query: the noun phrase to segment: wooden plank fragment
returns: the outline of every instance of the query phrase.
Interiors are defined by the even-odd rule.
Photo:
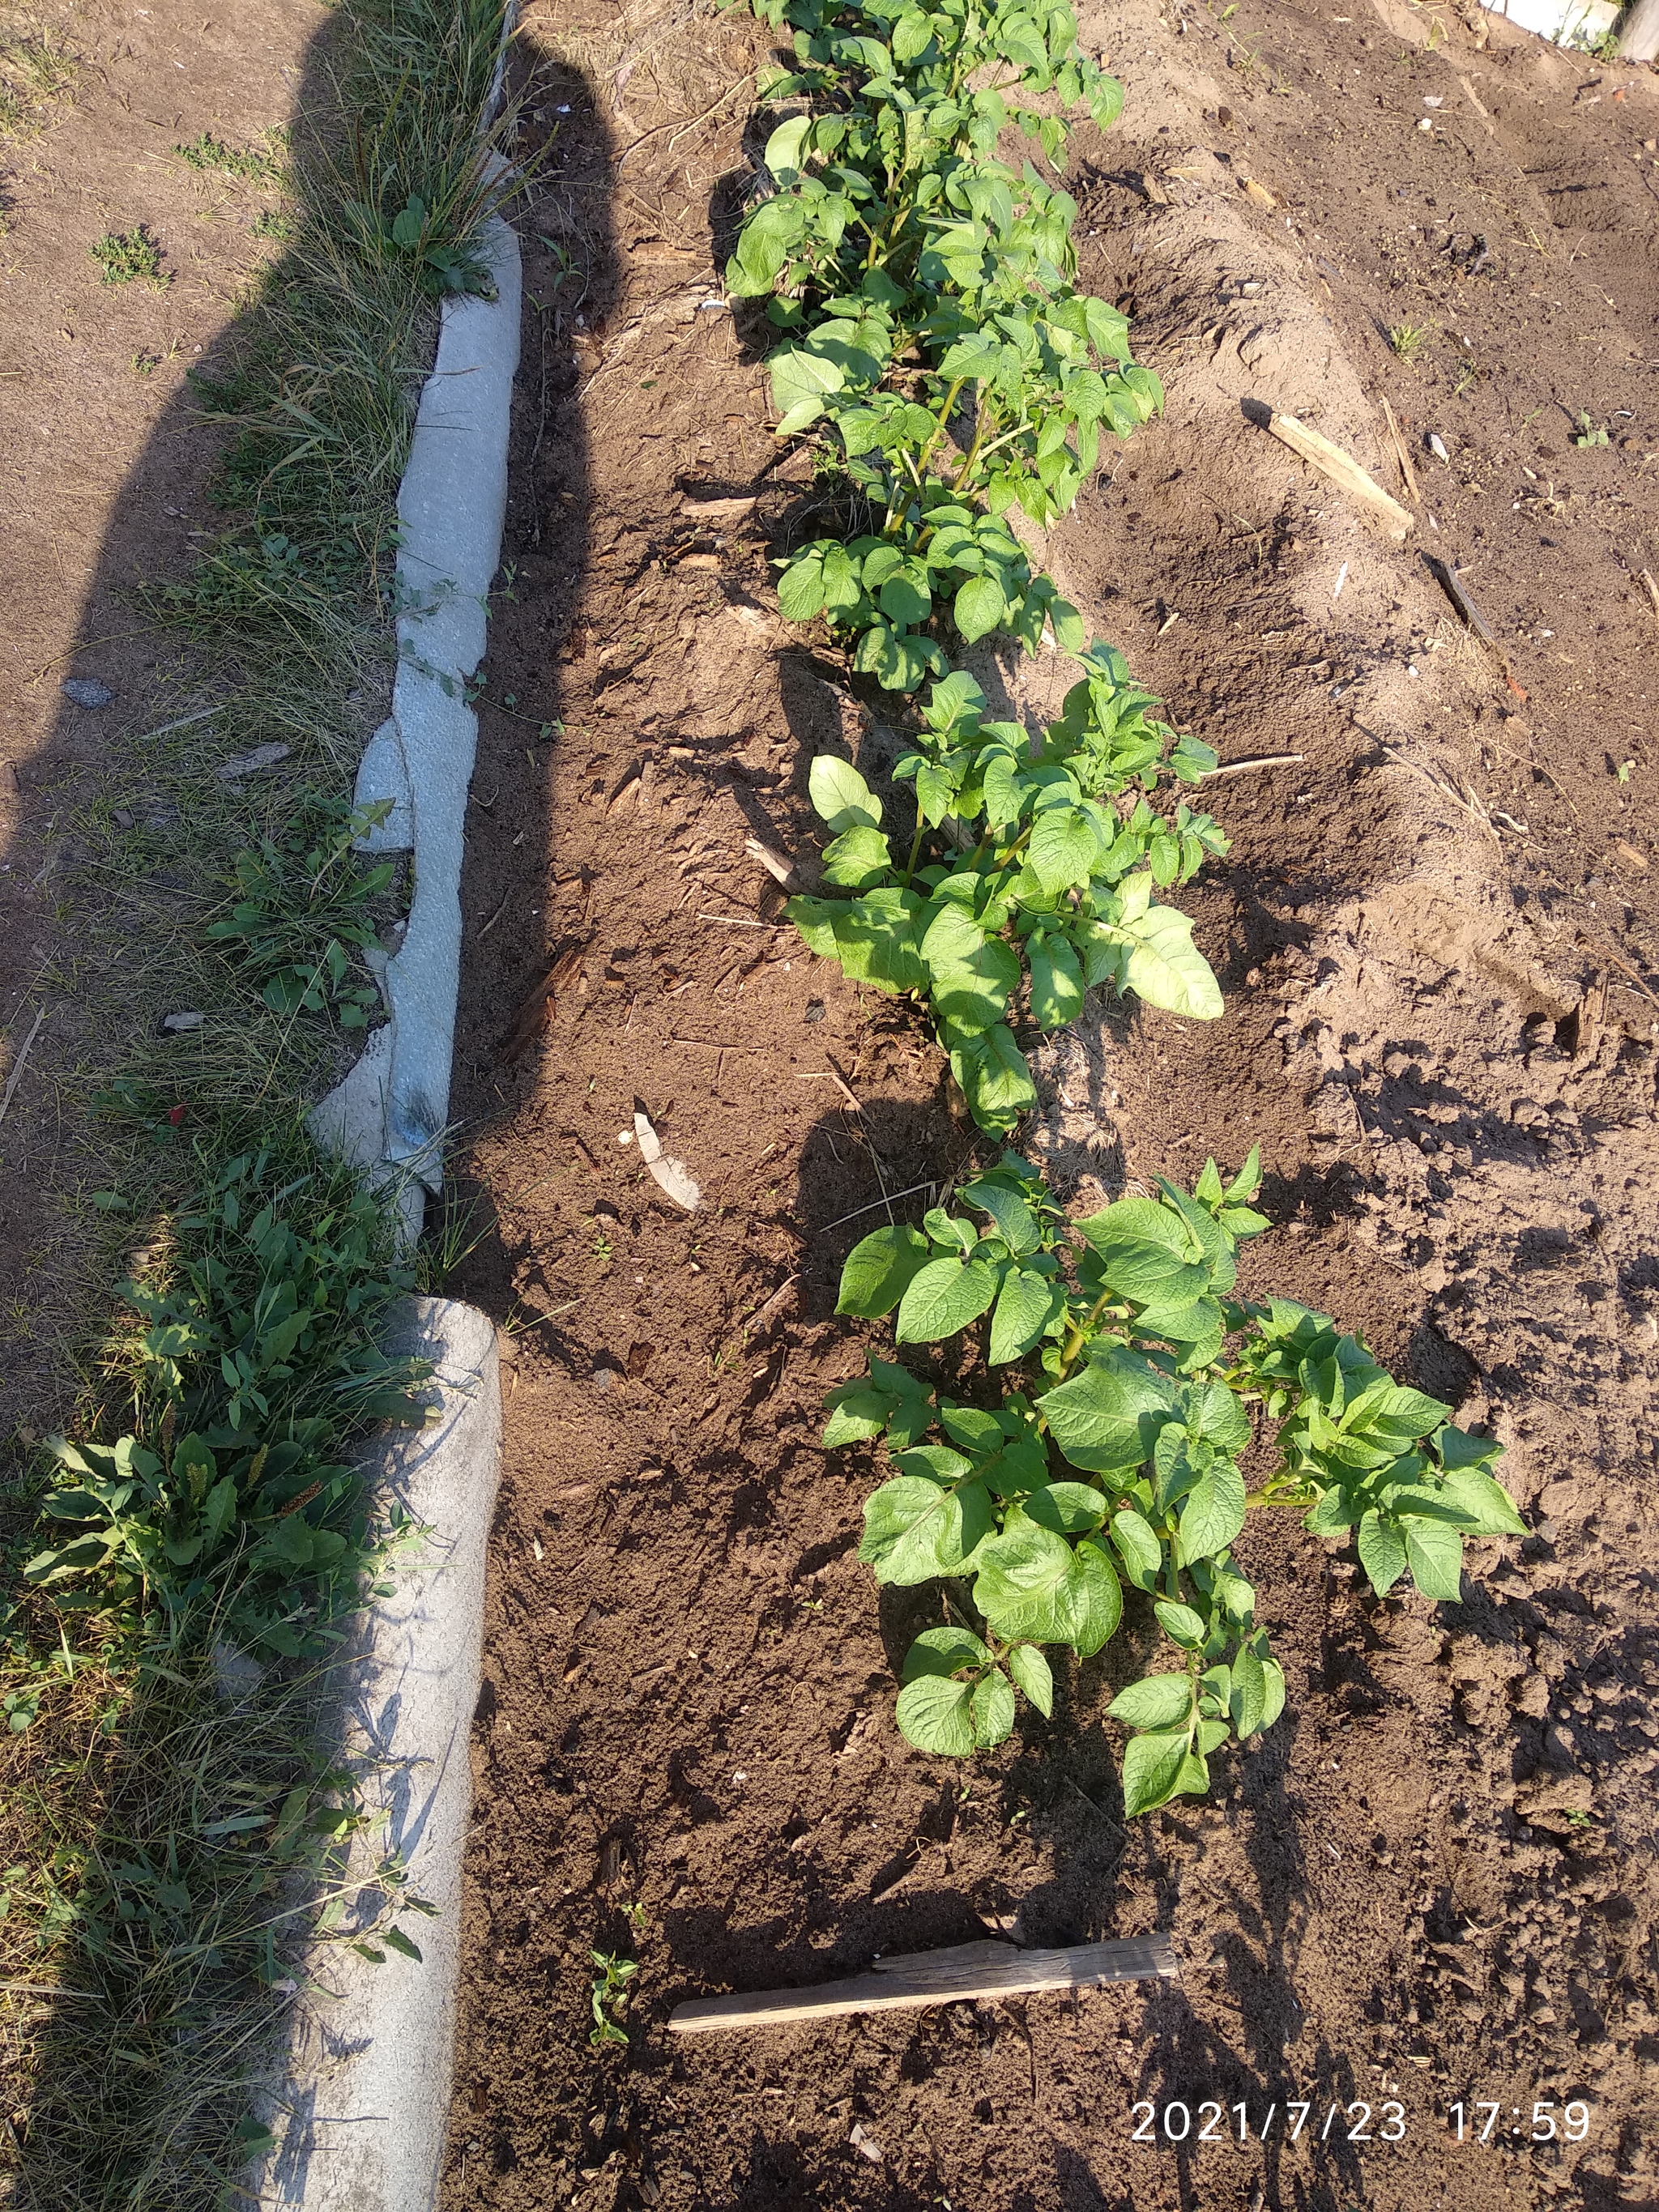
[[[1414,506],[1420,504],[1420,492],[1410,457],[1389,401],[1385,396],[1382,402],[1387,424],[1401,473],[1403,486]]]
[[[1402,545],[1413,525],[1413,516],[1393,499],[1345,451],[1297,419],[1273,410],[1266,426],[1286,446],[1332,481],[1361,509],[1363,514],[1395,545]]]
[[[902,2008],[1155,1978],[1179,1978],[1180,1968],[1167,1936],[1155,1935],[1048,1950],[1026,1950],[988,1939],[929,1953],[899,1955],[878,1962],[869,1972],[814,1987],[731,1995],[683,2003],[669,2016],[671,2032],[685,2034],[795,2023],[860,2012]]]

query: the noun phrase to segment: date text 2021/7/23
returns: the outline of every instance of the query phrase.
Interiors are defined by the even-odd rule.
[[[1176,2100],[1159,2106],[1148,2100],[1133,2104],[1130,2117],[1137,2122],[1131,2140],[1155,2146],[1193,2142],[1266,2141],[1274,2135],[1291,2143],[1301,2140],[1354,2143],[1403,2142],[1412,2130],[1413,2120],[1401,2103],[1328,2102],[1313,2100],[1268,2104],[1253,2111],[1244,2100],[1230,2106],[1208,2100],[1194,2107]],[[1538,2143],[1583,2142],[1590,2129],[1590,2106],[1586,2100],[1534,2100],[1528,2108],[1485,2100],[1449,2105],[1439,2122],[1456,2142],[1488,2142],[1503,2138]]]

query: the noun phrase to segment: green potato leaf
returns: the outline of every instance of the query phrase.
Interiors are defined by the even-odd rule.
[[[992,1528],[992,1511],[983,1485],[970,1482],[952,1490],[921,1475],[905,1475],[882,1485],[865,1503],[865,1534],[858,1556],[874,1570],[878,1581],[906,1587],[960,1572],[968,1557]]]
[[[1110,1474],[1134,1468],[1151,1457],[1157,1429],[1173,1410],[1174,1393],[1167,1379],[1139,1354],[1115,1348],[1092,1353],[1085,1367],[1037,1401],[1056,1446],[1072,1464],[1088,1472]]]
[[[966,642],[972,643],[1002,625],[1008,610],[1001,586],[992,574],[982,574],[969,578],[958,589],[953,605],[953,615],[958,630]]]
[[[1229,1711],[1235,1733],[1241,1741],[1260,1732],[1265,1723],[1267,1704],[1267,1677],[1262,1658],[1248,1644],[1241,1649],[1232,1664]]]
[[[1107,1709],[1109,1716],[1123,1725],[1138,1729],[1185,1729],[1193,1708],[1192,1679],[1184,1669],[1152,1675],[1129,1685],[1115,1697]]]
[[[886,1224],[866,1237],[854,1248],[843,1266],[836,1311],[870,1320],[880,1317],[896,1308],[917,1275],[931,1261],[932,1246],[922,1233],[907,1224]]]
[[[896,1337],[899,1343],[937,1342],[965,1328],[990,1306],[1000,1286],[998,1268],[983,1261],[946,1258],[932,1261],[918,1270],[904,1291],[899,1303]]]
[[[1198,1477],[1182,1504],[1178,1526],[1178,1562],[1183,1566],[1222,1553],[1235,1540],[1245,1523],[1246,1491],[1243,1476],[1235,1462],[1217,1460]]]
[[[1397,1523],[1382,1516],[1373,1507],[1360,1516],[1357,1542],[1361,1563],[1376,1595],[1383,1595],[1407,1571],[1408,1562],[1404,1533]]]
[[[1062,935],[1038,931],[1029,940],[1031,1016],[1043,1030],[1050,1030],[1074,1019],[1082,1010],[1085,996],[1084,974],[1075,950]]]
[[[1017,1645],[1007,1653],[1006,1662],[1013,1681],[1045,1719],[1052,1717],[1054,1697],[1054,1677],[1048,1662],[1041,1650],[1030,1644]]]
[[[1196,1611],[1182,1603],[1170,1601],[1158,1601],[1154,1604],[1154,1613],[1160,1625],[1172,1639],[1184,1648],[1194,1648],[1203,1642],[1206,1623]]]
[[[835,836],[859,828],[879,830],[882,819],[882,808],[860,773],[849,763],[835,755],[822,755],[813,760],[809,773],[809,793],[813,807]]]
[[[1075,1545],[1072,1576],[1074,1590],[1081,1607],[1070,1641],[1081,1657],[1091,1657],[1111,1638],[1121,1623],[1122,1610],[1121,1588],[1109,1555],[1098,1544],[1086,1539]]]
[[[1126,1816],[1132,1817],[1158,1808],[1184,1787],[1189,1737],[1184,1728],[1172,1731],[1157,1731],[1133,1736],[1125,1748],[1122,1775]]]
[[[973,1686],[929,1673],[907,1683],[899,1692],[895,1716],[902,1735],[917,1749],[937,1755],[963,1759],[973,1754],[977,1741],[973,1705]]]
[[[975,1748],[993,1748],[1012,1735],[1016,1717],[1015,1698],[1009,1680],[1000,1671],[994,1670],[983,1675],[971,1692],[970,1708]]]
[[[1122,1563],[1125,1574],[1133,1585],[1149,1594],[1157,1591],[1164,1561],[1163,1547],[1156,1533],[1146,1518],[1133,1508],[1125,1507],[1114,1515],[1109,1527],[1112,1542]]]
[[[1455,1603],[1462,1600],[1462,1530],[1448,1523],[1413,1516],[1403,1522],[1407,1567],[1419,1590],[1429,1599]]]
[[[913,1641],[904,1662],[902,1680],[907,1683],[926,1675],[947,1677],[966,1669],[976,1669],[990,1664],[991,1654],[982,1640],[964,1627],[948,1626],[924,1631]]]
[[[951,1067],[976,1124],[994,1133],[1003,1133],[1036,1104],[1036,1094],[1027,1063],[1006,1023],[998,1023],[986,1031],[951,1042]]]
[[[1065,1311],[1066,1299],[1063,1286],[1051,1277],[1017,1266],[1009,1267],[998,1294],[993,1316],[988,1352],[990,1364],[998,1365],[1022,1357],[1037,1344]]]
[[[1442,1495],[1461,1511],[1467,1533],[1481,1535],[1526,1534],[1526,1526],[1507,1492],[1490,1475],[1474,1469],[1448,1472],[1442,1486]]]

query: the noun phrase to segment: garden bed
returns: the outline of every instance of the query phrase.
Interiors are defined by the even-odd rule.
[[[473,1127],[456,1205],[473,1247],[450,1279],[510,1332],[506,1452],[475,1759],[479,1802],[447,2203],[1018,2207],[1420,2202],[1425,2173],[1450,2205],[1644,2203],[1656,2185],[1640,2074],[1651,2057],[1651,1507],[1654,927],[1650,722],[1659,627],[1639,572],[1656,567],[1652,77],[1545,50],[1400,9],[1322,27],[1288,7],[1085,20],[1082,37],[1127,82],[1123,122],[1073,142],[1082,284],[1126,307],[1169,410],[1120,450],[1041,549],[1062,591],[1224,763],[1291,755],[1203,787],[1234,848],[1181,895],[1226,995],[1212,1025],[1113,1003],[1039,1048],[1040,1113],[1024,1139],[1069,1203],[1262,1150],[1273,1231],[1245,1255],[1244,1293],[1301,1298],[1510,1448],[1502,1469],[1534,1533],[1470,1548],[1462,1607],[1370,1595],[1346,1554],[1269,1516],[1240,1543],[1291,1681],[1288,1711],[1257,1749],[1218,1757],[1213,1794],[1125,1826],[1110,1700],[1152,1648],[1137,1618],[999,1751],[964,1767],[911,1750],[892,1721],[895,1669],[938,1589],[878,1591],[855,1555],[876,1455],[821,1448],[822,1398],[887,1338],[833,1317],[841,1261],[884,1207],[910,1219],[994,1151],[954,1104],[927,1030],[806,951],[745,842],[812,851],[806,764],[826,749],[890,761],[900,702],[848,674],[826,635],[780,621],[770,557],[825,528],[805,461],[776,459],[754,329],[721,303],[760,30],[682,8],[560,0],[527,13],[554,145],[526,229],[527,311],[507,562],[495,609],[466,878],[469,951],[454,1096]],[[1183,1982],[672,2045],[665,2015],[682,1996],[823,1979],[994,1928],[1040,1945],[1167,1930]],[[1387,549],[1247,413],[1251,400],[1310,419],[1403,498],[1380,401],[1399,416],[1422,491],[1411,548]],[[1281,2140],[1290,2100],[1401,2107],[1404,2141]],[[626,2051],[589,2048],[591,1951],[636,1956]],[[637,1098],[703,1192],[696,1213],[671,1205],[627,1144]],[[1459,564],[1521,687],[1461,624],[1419,550]],[[1043,656],[1005,671],[1021,710],[1050,708],[1067,676]],[[1585,2140],[1530,2146],[1533,2105],[1583,2099]],[[1170,2144],[1167,2107],[1210,2101],[1226,2142]]]

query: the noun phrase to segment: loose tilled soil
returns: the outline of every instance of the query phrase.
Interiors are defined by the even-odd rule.
[[[840,1261],[889,1203],[912,1218],[977,1148],[915,1020],[805,954],[744,840],[811,852],[805,765],[822,749],[890,758],[899,708],[776,618],[768,554],[833,523],[825,494],[769,439],[757,331],[722,304],[718,274],[745,185],[754,26],[662,0],[544,0],[527,15],[550,153],[523,225],[529,290],[504,587],[495,609],[465,885],[469,945],[457,1085],[474,1246],[453,1280],[510,1329],[507,1462],[494,1541],[461,2036],[445,2206],[1121,2208],[1659,2204],[1653,1473],[1659,1264],[1655,1242],[1656,752],[1659,620],[1639,574],[1659,567],[1658,82],[1394,0],[1329,18],[1281,0],[1089,13],[1083,37],[1127,82],[1123,125],[1073,144],[1084,281],[1134,310],[1136,349],[1167,380],[1168,416],[1117,453],[1042,551],[1063,588],[1227,763],[1291,755],[1209,787],[1234,848],[1186,895],[1228,1002],[1213,1027],[1106,1006],[1042,1050],[1043,1110],[1026,1140],[1079,1202],[1262,1145],[1275,1233],[1251,1250],[1246,1282],[1316,1304],[1504,1442],[1531,1536],[1471,1547],[1464,1605],[1371,1598],[1350,1559],[1281,1522],[1241,1541],[1292,1684],[1286,1717],[1213,1792],[1125,1829],[1107,1704],[1152,1647],[1139,1615],[997,1755],[957,1767],[909,1750],[893,1724],[894,1664],[938,1594],[878,1592],[855,1556],[871,1457],[820,1449],[821,1395],[885,1339],[832,1318]],[[1039,1944],[1167,1929],[1183,1964],[1170,1983],[678,2043],[665,2022],[687,1996],[817,1981],[994,1927]],[[1399,492],[1381,401],[1400,419],[1421,490],[1411,544],[1395,552],[1250,417],[1259,402],[1309,418]],[[589,2050],[590,1948],[639,1958],[627,2053]],[[623,1140],[637,1096],[704,1191],[702,1211],[673,1208]],[[1423,556],[1456,562],[1514,672],[1462,629]],[[1218,2142],[1137,2142],[1136,2101],[1184,2103]],[[1058,697],[1064,667],[978,659],[1033,714]],[[1589,2104],[1582,2144],[1529,2147],[1534,2100]],[[1448,2108],[1484,2099],[1500,2107],[1489,2142],[1457,2144]],[[1429,329],[1415,366],[1385,340],[1401,322]],[[1571,443],[1581,410],[1610,441]],[[1315,2119],[1285,2143],[1289,2100]]]

